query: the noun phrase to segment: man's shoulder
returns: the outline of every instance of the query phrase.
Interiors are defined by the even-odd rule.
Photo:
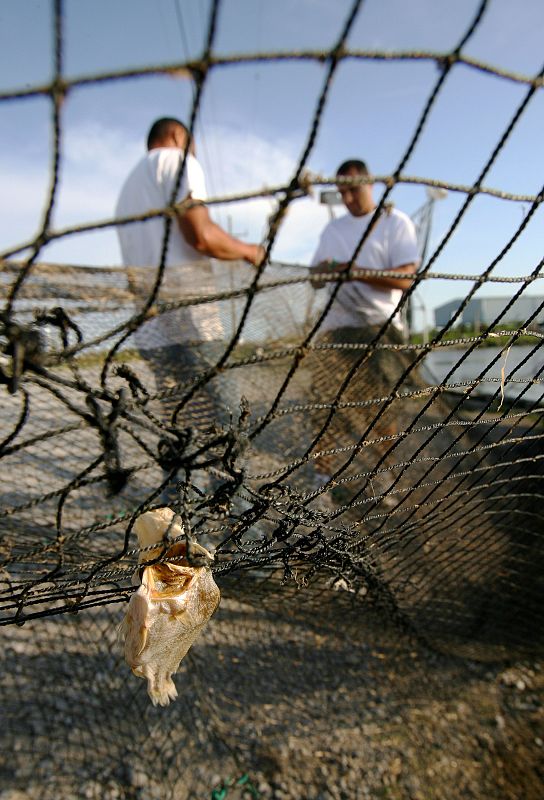
[[[348,228],[352,227],[357,224],[356,218],[347,213],[345,213],[330,220],[324,229],[324,232],[336,233],[341,232]]]
[[[323,232],[338,233],[343,233],[352,229],[357,230],[366,226],[372,218],[373,212],[363,217],[357,217],[350,214],[346,213],[329,221]],[[413,227],[413,223],[409,215],[393,206],[390,206],[382,211],[379,217],[380,221],[390,225],[395,228],[406,227]]]
[[[154,148],[143,155],[136,163],[133,167],[130,174],[137,173],[149,169],[150,166],[157,171],[177,169],[183,160],[184,151],[177,148],[166,147],[162,148]],[[187,154],[186,164],[188,169],[202,170],[197,158],[191,154]]]
[[[155,167],[159,172],[168,170],[177,169],[181,160],[182,152],[177,148],[163,147],[161,148],[154,148],[147,153],[147,162]]]
[[[398,226],[406,226],[413,227],[413,222],[409,215],[395,207],[390,207],[385,213],[385,219],[389,218],[392,222],[394,224]]]

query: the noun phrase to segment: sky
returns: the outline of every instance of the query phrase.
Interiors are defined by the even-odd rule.
[[[205,170],[209,196],[222,196],[288,183],[305,148],[327,67],[321,63],[301,62],[231,65],[213,69],[207,77],[196,127],[197,154]],[[112,217],[118,191],[128,172],[145,151],[145,139],[151,122],[162,115],[189,119],[194,91],[189,78],[155,75],[74,88],[62,106],[62,168],[52,227],[59,228]],[[376,176],[395,172],[440,72],[433,61],[396,62],[345,60],[337,69],[307,166],[314,173],[330,176],[345,158],[363,158]],[[65,0],[63,18],[63,72],[68,78],[186,60],[202,54],[209,18],[210,0]],[[451,71],[421,137],[404,169],[404,174],[469,185],[477,178],[527,91],[527,86],[457,64]],[[39,229],[49,185],[52,142],[51,103],[44,97],[0,101],[0,253],[30,241]],[[337,41],[352,0],[221,0],[213,50],[216,55],[329,48]],[[479,5],[476,0],[364,0],[347,42],[352,49],[450,51],[464,34]],[[464,55],[531,77],[543,68],[544,3],[540,0],[491,0],[480,27],[463,50]],[[47,0],[4,0],[0,5],[0,93],[45,84],[51,79],[53,65],[52,4]],[[478,275],[494,260],[520,225],[529,204],[477,196],[433,267],[433,272]],[[544,159],[541,132],[544,120],[544,88],[539,88],[484,181],[485,186],[518,194],[538,194],[544,181]],[[319,187],[310,198],[293,202],[275,243],[273,259],[308,265],[330,212],[319,200]],[[49,244],[39,255],[42,261],[108,266],[120,264],[120,253],[114,228],[98,233],[73,235]],[[213,207],[214,219],[244,240],[260,241],[276,202],[264,200]],[[494,269],[497,276],[519,276],[531,273],[543,256],[542,238],[543,210],[539,209],[518,241]],[[431,280],[417,290],[423,317],[432,318],[432,308],[469,291],[472,281]],[[438,247],[466,196],[452,191],[435,205],[429,253]],[[424,186],[397,186],[389,199],[411,215],[428,199]],[[517,285],[495,283],[478,290],[485,295],[509,295]],[[375,199],[379,199],[384,185],[375,184]],[[544,294],[538,281],[528,291]]]

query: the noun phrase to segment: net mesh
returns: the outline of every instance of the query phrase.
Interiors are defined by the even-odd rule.
[[[542,362],[539,300],[516,327],[502,321],[540,275],[542,263],[527,266],[525,277],[496,275],[502,259],[524,235],[544,196],[508,193],[484,185],[489,172],[544,81],[484,64],[463,54],[489,4],[482,2],[455,49],[443,53],[350,51],[346,43],[362,3],[354,2],[330,50],[223,57],[213,51],[220,2],[211,3],[206,44],[199,60],[67,80],[63,74],[63,7],[54,3],[55,74],[50,84],[0,94],[0,103],[47,98],[51,107],[53,145],[50,195],[37,237],[2,253],[2,505],[0,621],[4,627],[2,706],[4,710],[2,788],[30,798],[350,797],[541,797],[542,787],[542,555]],[[210,73],[234,64],[287,60],[321,61],[324,80],[303,150],[289,184],[210,201],[236,203],[266,194],[278,201],[266,237],[267,258],[257,270],[235,263],[196,266],[196,281],[164,263],[174,208],[153,211],[166,219],[162,262],[151,269],[98,268],[44,263],[39,257],[46,243],[131,221],[111,219],[57,230],[52,225],[62,155],[63,98],[85,85],[156,73],[188,72],[196,81],[190,128],[198,119],[202,91]],[[422,268],[400,304],[405,314],[423,281],[472,281],[461,303],[428,341],[403,340],[389,323],[358,335],[319,332],[342,282],[336,279],[329,299],[313,289],[307,267],[269,260],[288,207],[315,185],[334,185],[334,178],[306,172],[336,70],[346,60],[432,60],[438,67],[435,83],[395,170],[371,180],[385,187],[375,214],[386,213],[392,189],[406,183],[455,191],[463,198],[457,216],[433,252],[427,251],[428,206],[421,221]],[[124,665],[117,635],[139,553],[132,526],[140,513],[163,505],[165,493],[196,539],[215,551],[214,574],[223,595],[221,608],[181,666],[178,701],[166,710],[151,707],[143,685]],[[471,186],[408,176],[403,172],[449,79],[462,67],[524,86],[524,97]],[[432,267],[480,195],[523,205],[523,220],[504,248],[475,275],[437,273]],[[464,338],[455,327],[479,288],[497,281],[512,283],[512,291],[489,323]],[[450,358],[440,379],[428,367],[432,355]],[[202,321],[213,334],[204,341],[194,333]]]

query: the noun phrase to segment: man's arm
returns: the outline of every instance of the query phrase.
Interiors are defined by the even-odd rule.
[[[203,205],[197,205],[177,217],[179,227],[184,238],[197,252],[210,257],[228,261],[240,259],[257,266],[261,263],[264,257],[264,248],[259,245],[245,243],[231,236],[219,226],[212,221],[207,208]]]
[[[353,268],[354,279],[364,282],[377,288],[392,289],[398,289],[405,291],[410,288],[413,282],[413,278],[399,278],[395,277],[395,273],[416,275],[417,268],[417,264],[412,262],[392,268],[387,269],[388,276],[357,276],[358,267]]]
[[[366,283],[377,288],[386,289],[398,289],[405,291],[409,288],[413,282],[413,278],[401,278],[395,277],[395,273],[407,274],[405,273],[415,274],[417,270],[417,264],[412,262],[392,268],[388,268],[387,271],[392,276],[357,275],[363,267],[356,266],[352,267],[352,279]],[[310,268],[310,273],[326,273],[333,274],[345,272],[348,267],[348,263],[338,263],[333,261],[329,261]],[[318,281],[312,281],[313,285],[318,286]]]

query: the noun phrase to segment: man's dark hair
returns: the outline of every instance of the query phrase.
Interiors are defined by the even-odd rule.
[[[157,120],[153,123],[149,131],[147,139],[147,146],[148,150],[153,146],[164,140],[173,126],[180,126],[186,133],[189,137],[189,132],[185,124],[176,118],[166,117]]]
[[[345,161],[339,166],[337,170],[336,175],[341,176],[345,176],[352,170],[356,170],[360,174],[364,176],[369,175],[369,171],[367,166],[365,162],[361,160],[355,159],[350,159]]]

